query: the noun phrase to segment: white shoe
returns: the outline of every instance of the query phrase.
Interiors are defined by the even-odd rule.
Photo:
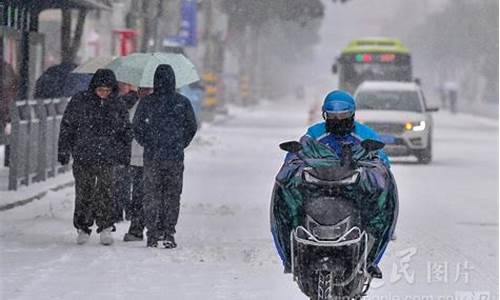
[[[84,244],[88,242],[90,238],[90,234],[89,234],[83,230],[79,229],[77,230],[78,234],[78,235],[76,239],[77,244],[80,245]]]
[[[103,245],[109,245],[113,244],[114,241],[112,235],[111,236],[112,228],[113,227],[110,227],[105,229],[100,232],[100,243]]]

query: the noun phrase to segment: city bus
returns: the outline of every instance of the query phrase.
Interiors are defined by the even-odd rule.
[[[370,80],[381,81],[413,81],[412,74],[411,56],[409,51],[406,46],[396,39],[382,37],[384,38],[364,38],[351,41],[341,53],[332,67],[332,73],[338,73],[339,80],[339,84],[338,88],[354,93],[357,87],[364,81]]]

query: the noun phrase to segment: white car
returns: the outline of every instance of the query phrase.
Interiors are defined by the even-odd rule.
[[[356,120],[372,128],[379,134],[382,141],[386,144],[384,151],[390,156],[417,156],[418,162],[426,164],[430,163],[432,159],[432,144],[433,122],[430,112],[438,111],[438,108],[431,108],[426,106],[424,95],[422,90],[416,83],[412,82],[366,81],[359,86],[355,93],[356,105]]]

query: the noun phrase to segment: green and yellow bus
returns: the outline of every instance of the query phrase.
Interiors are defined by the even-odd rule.
[[[413,81],[412,74],[411,56],[409,51],[406,46],[396,39],[382,37],[384,38],[364,38],[351,41],[346,48],[342,50],[341,54],[332,68],[333,73],[339,73],[339,88],[353,93],[362,82],[367,80],[384,81]]]

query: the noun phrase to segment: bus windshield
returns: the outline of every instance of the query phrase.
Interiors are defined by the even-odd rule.
[[[411,67],[407,64],[383,63],[347,63],[342,65],[341,69],[342,75],[341,73],[342,81],[349,86],[349,90],[354,91],[356,87],[365,81],[411,81]]]
[[[423,111],[418,92],[414,91],[379,91],[372,90],[368,91],[361,91],[356,98],[356,105],[358,110],[391,110],[402,111],[421,112]]]
[[[370,64],[362,63],[355,63],[350,65],[351,69],[352,77],[362,78],[364,82],[365,81],[373,80],[388,81],[408,81],[408,66],[403,65],[375,63]],[[346,67],[346,72],[350,68]]]

